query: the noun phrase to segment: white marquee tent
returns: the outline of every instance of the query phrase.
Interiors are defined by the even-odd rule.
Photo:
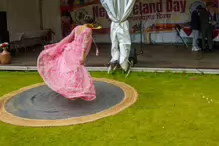
[[[33,33],[38,31],[39,32],[41,28],[41,24],[42,25],[44,29],[51,29],[55,32],[54,41],[57,41],[61,39],[61,29],[60,4],[60,0],[42,0],[42,9],[40,9],[40,2],[41,0],[0,0],[0,11],[6,11],[7,13],[7,19],[8,29],[11,39],[15,34],[22,33]],[[42,10],[42,14],[41,16],[40,10]]]

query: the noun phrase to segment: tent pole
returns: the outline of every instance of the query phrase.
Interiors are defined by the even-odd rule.
[[[40,29],[43,30],[43,7],[42,9],[43,4],[43,0],[39,0],[38,3],[39,1],[39,11],[40,25]]]
[[[140,26],[140,35],[141,39],[140,42],[141,46],[141,50],[140,54],[143,54],[143,43],[142,39],[143,35],[144,27],[142,20],[143,19],[142,14],[141,12]],[[143,29],[143,30],[142,31],[142,29]]]

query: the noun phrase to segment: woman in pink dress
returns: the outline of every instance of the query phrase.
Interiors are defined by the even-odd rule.
[[[90,23],[91,25],[95,21],[93,17],[85,17],[84,21],[86,24],[74,28],[70,35],[65,38],[61,41],[59,43],[46,46],[44,51],[42,51],[38,58],[37,65],[39,74],[40,74],[46,84],[54,91],[58,93],[66,98],[74,100],[75,99],[80,98],[84,100],[91,101],[96,98],[96,93],[93,81],[90,74],[86,69],[84,65],[88,54],[91,48],[92,40],[92,29],[88,27]]]

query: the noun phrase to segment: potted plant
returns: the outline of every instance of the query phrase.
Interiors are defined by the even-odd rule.
[[[7,51],[8,47],[9,44],[6,42],[1,44],[0,43],[0,48],[4,49],[3,50],[3,51],[0,55],[0,63],[3,64],[10,64],[11,62],[11,54]]]

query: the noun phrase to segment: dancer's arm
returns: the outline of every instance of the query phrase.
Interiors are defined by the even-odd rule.
[[[73,30],[69,36],[67,37],[69,37],[68,40],[69,43],[73,41],[74,41],[75,37],[75,29],[77,28],[73,29]]]
[[[74,38],[75,33],[75,29],[73,29],[71,33],[57,44],[57,48],[64,48],[62,46],[68,43],[69,43],[69,40],[70,42],[72,38]]]
[[[83,51],[82,59],[80,63],[82,64],[80,65],[84,65],[86,60],[86,53],[87,52]]]
[[[92,30],[90,27],[89,30],[86,34],[84,39],[82,47],[84,48],[82,49],[86,51],[89,46],[90,42],[92,39]]]
[[[83,56],[82,57],[84,63],[86,59],[86,57],[87,55],[90,50],[91,45],[90,47],[90,45],[92,41],[92,29],[90,29],[86,34],[84,39],[82,47],[83,51]]]
[[[49,56],[53,56],[52,57],[56,56],[56,55],[61,53],[64,49],[64,47],[63,46],[68,43],[72,40],[72,37],[74,40],[75,30],[76,29],[72,30],[71,34],[70,34],[54,46],[54,49],[50,49],[49,54]]]

